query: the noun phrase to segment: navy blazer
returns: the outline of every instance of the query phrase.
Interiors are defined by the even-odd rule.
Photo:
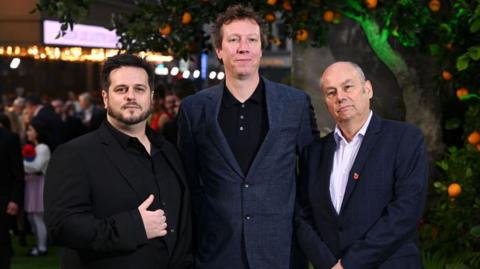
[[[409,124],[382,119],[374,113],[350,173],[339,215],[334,208],[329,191],[330,177],[336,143],[332,133],[310,145],[302,156],[300,197],[302,208],[296,218],[296,231],[300,246],[317,269],[331,268],[340,258],[345,269],[353,268],[357,269],[378,268],[386,269],[403,268],[421,268],[420,254],[416,243],[418,239],[417,224],[421,217],[425,202],[427,186],[427,159],[423,136],[419,129]]]
[[[305,93],[282,84],[275,83],[262,78],[264,82],[269,128],[264,140],[256,155],[247,175],[243,173],[232,152],[217,119],[224,90],[224,83],[207,89],[185,99],[182,103],[179,116],[179,148],[183,156],[187,177],[192,191],[192,205],[196,216],[198,237],[196,263],[196,268],[243,268],[248,262],[249,268],[289,268],[291,260],[294,212],[296,193],[296,173],[297,157],[302,149],[311,142],[316,131],[309,98]]]

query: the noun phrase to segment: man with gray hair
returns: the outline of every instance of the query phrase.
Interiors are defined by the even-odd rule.
[[[328,110],[336,122],[335,131],[308,146],[303,155],[300,170],[300,193],[301,209],[296,218],[296,231],[300,246],[316,268],[395,269],[421,268],[421,258],[417,243],[417,224],[421,217],[425,202],[427,186],[427,159],[423,135],[419,129],[409,124],[383,119],[370,109],[370,100],[374,94],[371,82],[366,80],[362,70],[356,64],[349,62],[336,62],[326,69],[320,79],[320,84]]]
[[[82,109],[82,121],[88,131],[92,131],[97,129],[106,117],[106,111],[102,108],[94,104],[93,99],[90,93],[84,92],[78,96],[80,106]]]

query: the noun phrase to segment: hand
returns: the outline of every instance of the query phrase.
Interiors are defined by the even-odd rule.
[[[15,202],[11,201],[7,204],[6,212],[8,215],[12,215],[12,216],[17,214],[18,210],[18,206]]]
[[[341,260],[339,260],[335,265],[335,266],[331,268],[333,269],[343,269],[343,267],[341,263]]]
[[[148,211],[147,208],[151,205],[154,200],[154,197],[151,193],[148,197],[138,208],[140,214],[143,222],[148,239],[164,236],[168,233],[166,229],[167,225],[166,222],[166,218],[163,210],[159,209],[154,211]]]

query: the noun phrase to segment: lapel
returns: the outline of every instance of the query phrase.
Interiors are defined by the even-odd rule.
[[[229,165],[237,174],[243,178],[244,176],[243,172],[240,167],[234,155],[218,122],[218,116],[223,95],[224,88],[224,84],[222,83],[212,88],[207,96],[208,102],[205,106],[205,110],[207,122],[207,132],[208,132],[213,144],[217,147],[220,153],[224,158]]]
[[[355,189],[356,185],[362,180],[362,170],[365,164],[369,157],[370,152],[375,146],[377,140],[378,140],[381,129],[381,118],[374,113],[373,112],[372,118],[368,127],[365,135],[362,142],[353,165],[349,173],[349,176],[340,212],[341,214],[348,203],[350,197]]]
[[[282,104],[288,104],[282,100],[282,95],[280,95],[280,92],[276,87],[274,83],[264,78],[260,78],[264,81],[266,104],[267,108],[268,124],[269,124],[267,133],[258,151],[257,152],[249,170],[248,171],[247,178],[251,173],[256,174],[256,170],[262,162],[267,156],[270,149],[274,144],[275,134],[278,128],[281,121],[282,109],[283,109]]]
[[[325,139],[325,147],[322,153],[323,155],[319,163],[320,169],[318,170],[320,174],[319,177],[321,179],[326,179],[324,180],[320,180],[321,184],[320,188],[321,197],[325,198],[324,204],[326,204],[331,214],[335,216],[339,216],[338,215],[334,207],[331,199],[330,190],[330,184],[331,172],[333,168],[333,161],[334,155],[336,148],[336,143],[332,132]]]
[[[146,186],[140,180],[136,180],[137,175],[135,173],[131,168],[132,161],[129,157],[129,155],[125,153],[121,146],[115,138],[108,129],[109,128],[104,121],[100,126],[98,130],[99,139],[103,147],[105,153],[110,160],[113,165],[119,172],[123,177],[127,183],[135,192],[139,198],[139,199],[143,198],[145,193],[150,193]]]

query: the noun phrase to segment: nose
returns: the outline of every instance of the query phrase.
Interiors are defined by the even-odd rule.
[[[247,39],[242,38],[239,43],[238,49],[237,52],[240,53],[248,53],[249,51],[249,44]]]
[[[340,90],[341,91],[338,91],[336,96],[337,100],[336,101],[337,103],[341,103],[346,100],[346,96],[344,92]]]
[[[128,99],[126,100],[134,100],[135,98],[135,91],[134,89],[130,87],[127,91],[126,95],[124,96]]]

